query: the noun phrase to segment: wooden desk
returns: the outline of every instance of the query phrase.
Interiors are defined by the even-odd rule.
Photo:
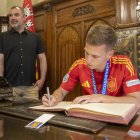
[[[138,120],[138,116],[135,117],[128,126],[122,125],[112,124],[108,124],[101,130],[96,133],[91,132],[87,130],[85,132],[84,128],[83,131],[79,129],[69,128],[71,127],[60,126],[57,124],[46,123],[45,125],[38,130],[29,129],[24,127],[26,125],[39,115],[38,112],[36,115],[33,111],[33,113],[28,113],[25,106],[22,105],[20,106],[1,107],[0,110],[0,140],[94,140],[92,139],[101,140],[140,140],[140,137],[134,138],[133,138],[127,134],[129,130],[134,123],[137,118]],[[3,134],[2,132],[3,129]]]

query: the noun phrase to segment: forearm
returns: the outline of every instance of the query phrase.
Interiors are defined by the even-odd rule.
[[[51,106],[49,105],[53,106],[57,104],[59,102],[63,100],[65,96],[68,92],[69,91],[66,91],[60,87],[59,88],[55,90],[53,94],[51,96],[49,101],[49,98],[47,94],[46,95],[42,97],[42,101],[45,106]]]
[[[107,96],[107,94],[104,98],[103,96],[103,102],[111,102],[115,103],[113,102],[118,103],[133,103],[138,105],[139,107],[140,101],[140,93],[138,92],[134,92],[136,93],[131,93],[125,96],[117,97],[111,96]]]
[[[45,66],[40,66],[40,80],[42,80],[44,82],[46,79],[47,67],[47,65],[43,65]]]
[[[73,103],[87,103],[94,102],[98,103],[96,102],[100,103],[98,102],[103,103],[133,103],[138,105],[139,107],[140,105],[140,93],[138,92],[133,92],[135,93],[126,94],[128,95],[118,97],[114,96],[105,95],[99,94],[86,95],[77,97],[73,100]]]
[[[60,87],[59,88],[55,90],[53,94],[52,94],[56,100],[58,102],[62,101],[68,92],[64,90]]]
[[[47,61],[45,55],[42,55],[44,56],[40,58],[40,80],[42,80],[44,82],[46,78],[47,68]]]
[[[103,102],[107,102],[120,103],[136,103],[137,101],[138,100],[134,97],[128,96],[124,96],[118,97],[110,96],[106,95],[106,97],[103,97]],[[104,96],[103,94],[102,96]]]

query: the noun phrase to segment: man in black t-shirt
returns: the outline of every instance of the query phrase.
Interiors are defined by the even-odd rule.
[[[14,87],[13,89],[13,93],[19,97],[24,97],[38,99],[38,93],[39,89],[41,89],[45,81],[46,73],[47,69],[46,58],[43,46],[41,40],[41,39],[38,34],[29,31],[25,29],[25,25],[24,20],[25,22],[25,16],[24,11],[21,7],[17,6],[14,6],[10,9],[9,14],[9,23],[12,29],[8,31],[0,34],[0,76],[4,76],[10,84]],[[36,62],[37,58],[38,58],[40,65],[40,80],[39,78],[36,82]]]

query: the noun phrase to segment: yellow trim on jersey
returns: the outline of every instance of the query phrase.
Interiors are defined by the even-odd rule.
[[[87,64],[85,59],[83,58],[81,59],[80,59],[74,62],[72,66],[70,67],[69,71],[70,71],[75,67],[80,64],[81,66],[81,64],[85,64],[86,65]]]
[[[131,74],[132,75],[134,75],[134,68],[132,64],[129,59],[125,58],[112,57],[112,63],[117,64],[122,64],[126,65],[127,68]]]

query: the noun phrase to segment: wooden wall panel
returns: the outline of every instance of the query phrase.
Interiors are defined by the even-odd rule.
[[[57,47],[58,51],[56,52],[58,52],[57,56],[58,54],[58,59],[61,63],[60,64],[62,65],[59,65],[59,69],[60,75],[59,79],[62,79],[65,73],[68,72],[69,69],[73,62],[74,62],[75,58],[77,59],[80,58],[80,53],[79,49],[81,45],[80,44],[80,38],[78,34],[74,29],[75,28],[70,27],[66,27],[58,36],[58,45]]]
[[[46,21],[45,13],[39,13],[41,14],[37,14],[35,17],[35,28],[37,32],[42,30],[43,31],[45,29]]]
[[[116,10],[117,20],[117,24],[130,24],[139,22],[137,20],[136,5],[137,7],[137,0],[116,0]]]
[[[61,6],[61,9],[56,7],[57,13],[57,22],[58,26],[60,24],[67,24],[73,22],[82,21],[80,20],[91,18],[91,17],[98,18],[104,17],[108,15],[108,16],[113,14],[113,11],[115,14],[115,10],[114,8],[115,4],[113,0],[108,0],[104,1],[104,0],[93,1],[89,0],[91,1],[86,1],[82,3],[78,4],[77,4],[70,6],[65,7],[64,3],[63,5],[64,7],[62,8]],[[64,16],[65,15],[67,16]]]
[[[51,20],[49,20],[49,22],[46,20],[50,18],[49,17],[45,10],[41,10],[43,9],[39,10],[41,11],[35,12],[35,31],[41,36],[45,50],[45,53],[48,59],[49,58],[51,59],[50,51],[51,52],[48,46],[51,46],[47,44],[49,44],[51,39],[50,38],[48,35],[49,27],[48,23],[50,23]],[[50,69],[48,69],[47,72],[46,81],[43,88],[40,93],[40,97],[46,92],[45,89],[46,91],[46,86],[51,84],[48,83],[52,80],[47,80],[52,78],[48,76],[51,74],[50,73]],[[47,63],[48,67],[50,66],[51,69],[51,64],[49,63],[49,59]],[[51,34],[50,35],[51,37]]]
[[[46,35],[45,40],[46,44],[46,48],[47,64],[47,73],[46,86],[47,84],[50,88],[51,93],[53,91],[54,91],[55,88],[56,90],[56,83],[57,85],[56,78],[57,80],[56,76],[57,78],[56,65],[57,65],[56,58],[56,53],[55,49],[56,49],[55,43],[54,39],[55,40],[54,26],[54,22],[53,15],[52,11],[47,11],[46,14]]]
[[[35,32],[39,33],[41,36],[44,43],[45,46],[46,44],[45,40],[46,26],[45,28],[46,24],[46,15],[44,11],[37,13],[35,13]]]
[[[65,26],[63,30],[60,31],[62,32],[57,32],[57,45],[58,43],[57,50],[57,61],[56,59],[58,66],[57,64],[58,68],[57,67],[58,71],[57,75],[59,85],[61,83],[64,76],[68,71],[70,67],[74,62],[75,60],[80,58],[81,54],[80,56],[80,50],[81,46],[79,33],[77,31],[74,27],[70,26]],[[75,93],[78,93],[79,89],[80,88],[77,88],[73,91],[77,96],[80,95]],[[66,99],[72,100],[73,99],[71,95],[68,95]],[[79,27],[77,24],[77,28]],[[59,30],[58,28],[57,30]]]

